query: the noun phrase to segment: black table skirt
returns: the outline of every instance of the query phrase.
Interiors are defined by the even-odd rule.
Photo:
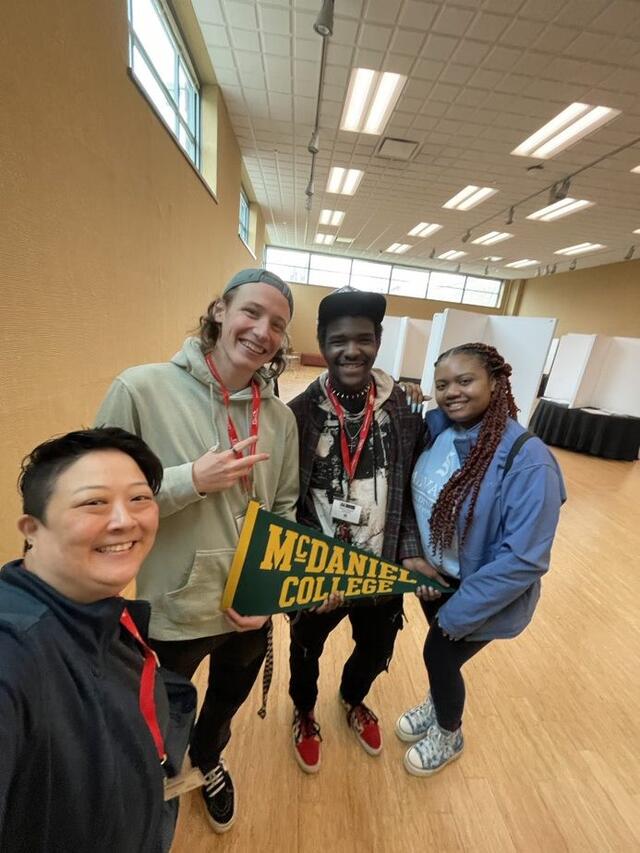
[[[581,409],[570,409],[567,405],[541,399],[529,424],[530,430],[540,437],[545,443],[563,448],[611,459],[633,461],[637,459],[640,446],[640,418],[628,416],[595,414]]]

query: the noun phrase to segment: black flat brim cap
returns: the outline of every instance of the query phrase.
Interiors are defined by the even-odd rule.
[[[325,326],[333,320],[346,316],[358,317],[360,316],[369,318],[376,324],[381,324],[386,311],[386,298],[380,294],[361,291],[351,288],[342,288],[325,297],[320,303],[318,311],[318,326]]]

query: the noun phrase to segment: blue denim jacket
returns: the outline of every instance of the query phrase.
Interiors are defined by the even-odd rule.
[[[514,441],[525,431],[515,420],[509,419],[505,431],[481,484],[471,525],[463,542],[462,536],[469,499],[465,502],[458,520],[460,572],[461,586],[439,610],[438,620],[443,630],[454,639],[485,640],[514,637],[530,622],[540,594],[540,578],[547,571],[561,504],[567,499],[560,468],[555,458],[539,438],[533,436],[519,450],[508,473],[504,475],[505,463]],[[427,412],[426,423],[432,440],[452,423],[440,409]],[[455,443],[462,465],[470,451],[476,435],[463,434]],[[418,524],[426,524],[429,520],[418,518]]]

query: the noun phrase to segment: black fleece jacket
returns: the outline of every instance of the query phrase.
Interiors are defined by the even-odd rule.
[[[6,565],[0,573],[0,852],[11,853],[153,853],[162,850],[163,794],[164,773],[154,743],[139,707],[139,688],[143,656],[137,644],[119,624],[125,600],[115,596],[87,605],[76,603],[64,597],[16,561]],[[161,730],[168,729],[169,708],[162,678],[156,678],[156,709]],[[141,634],[146,637],[150,606],[145,602],[125,602]]]

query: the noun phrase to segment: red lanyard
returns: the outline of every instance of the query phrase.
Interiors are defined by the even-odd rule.
[[[237,459],[243,458],[243,453],[234,449],[240,439],[236,427],[229,412],[230,393],[224,384],[212,358],[210,353],[206,353],[205,359],[212,375],[219,384],[227,414],[227,423],[228,435],[231,448]],[[251,384],[252,396],[252,409],[249,434],[249,437],[258,437],[260,405],[261,407],[261,400],[259,384],[256,380],[252,380]],[[244,477],[243,482],[247,493],[249,493],[249,487],[248,478]]]
[[[144,655],[144,661],[140,685],[139,704],[141,712],[154,741],[161,763],[165,763],[167,756],[165,751],[164,740],[157,719],[155,700],[155,679],[158,662],[155,654],[144,641],[126,607],[120,616],[120,623],[138,643],[141,647]]]
[[[353,457],[351,455],[346,436],[344,411],[328,381],[326,385],[327,394],[333,406],[338,418],[340,426],[341,449],[343,464],[347,474],[349,482],[353,479],[366,441],[372,424],[375,394],[375,385],[373,379],[371,379],[367,400],[363,426],[360,435]]]

